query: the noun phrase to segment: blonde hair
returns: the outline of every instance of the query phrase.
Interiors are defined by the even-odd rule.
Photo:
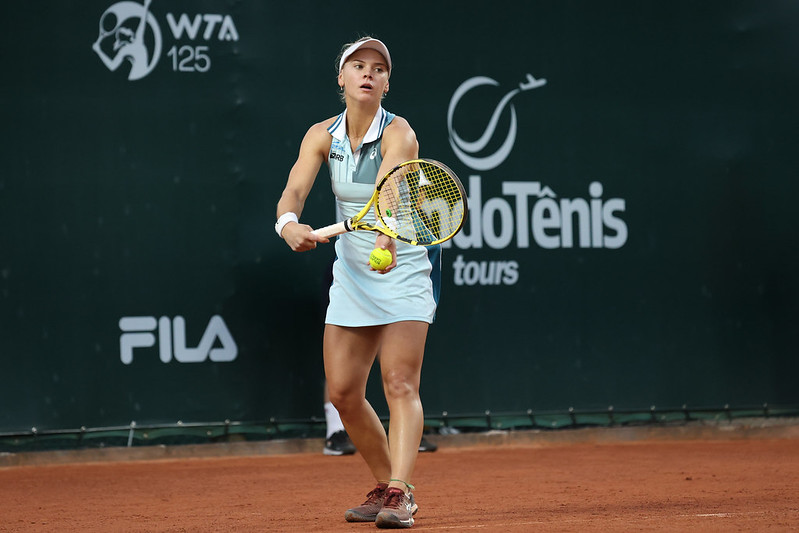
[[[334,65],[337,77],[340,72],[339,67],[343,56],[346,51],[352,46],[360,42],[367,41],[372,39],[376,39],[376,37],[370,36],[367,35],[356,40],[352,42],[346,43],[342,46],[336,58]],[[341,102],[345,104],[345,94],[344,87],[339,87],[338,91]],[[384,93],[381,98],[381,100],[386,97],[386,93]]]

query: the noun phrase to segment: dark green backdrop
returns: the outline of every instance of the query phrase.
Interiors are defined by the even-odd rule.
[[[409,119],[421,141],[421,155],[447,162],[467,184],[473,208],[465,230],[445,253],[442,303],[430,335],[423,379],[423,398],[427,413],[680,405],[796,404],[799,400],[796,202],[799,4],[789,1],[591,1],[359,3],[153,0],[143,36],[149,59],[160,41],[159,59],[141,79],[129,80],[129,62],[111,71],[92,48],[100,29],[129,28],[118,32],[122,41],[134,39],[141,1],[19,1],[6,6],[0,41],[3,51],[0,98],[0,431],[143,423],[307,417],[321,414],[321,303],[332,247],[295,255],[273,234],[274,209],[306,128],[340,111],[333,62],[341,44],[370,33],[389,44],[395,65],[386,108]],[[180,362],[153,331],[154,346],[134,348],[131,364],[121,362],[122,317],[184,318],[187,348],[197,347],[213,316],[220,316],[236,347],[233,362],[200,353],[201,362]],[[330,223],[334,208],[325,172],[321,173],[302,220],[313,225]],[[484,144],[463,149],[478,162],[458,156],[456,139],[480,140],[496,111],[497,123]],[[231,350],[231,343],[211,330],[215,350]],[[102,44],[105,55],[113,55],[113,33]],[[489,162],[511,134],[506,155]],[[547,82],[535,89],[527,75]]]

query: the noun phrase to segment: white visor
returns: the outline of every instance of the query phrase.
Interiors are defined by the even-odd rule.
[[[387,63],[389,73],[391,72],[392,66],[391,58],[388,49],[384,43],[376,39],[369,39],[367,40],[357,42],[351,45],[342,55],[339,66],[339,72],[340,72],[348,58],[356,51],[362,48],[367,48],[375,50],[383,55]]]

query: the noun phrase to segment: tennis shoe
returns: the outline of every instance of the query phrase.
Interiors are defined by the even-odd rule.
[[[423,435],[418,449],[419,452],[435,452],[438,447],[434,442],[428,441]]]
[[[323,451],[324,455],[338,456],[345,455],[351,455],[355,453],[356,449],[345,430],[341,430],[332,434],[325,442],[324,450]]]
[[[406,494],[403,490],[396,488],[389,488],[386,492],[384,503],[382,508],[375,518],[375,525],[379,528],[410,528],[414,522],[413,515],[417,512],[418,508],[412,493]]]
[[[376,487],[367,494],[367,498],[365,502],[359,506],[349,509],[345,513],[345,520],[349,522],[374,522],[378,514],[382,509],[388,485],[387,483],[378,483]]]

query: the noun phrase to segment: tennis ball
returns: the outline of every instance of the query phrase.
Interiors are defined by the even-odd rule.
[[[385,249],[379,248],[375,248],[370,254],[369,261],[371,266],[376,270],[384,270],[390,265],[392,261],[392,257],[391,252]]]

